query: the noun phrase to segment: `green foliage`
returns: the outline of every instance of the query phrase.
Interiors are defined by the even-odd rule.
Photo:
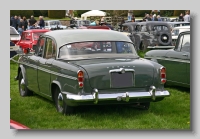
[[[185,10],[174,10],[173,16],[178,16],[182,13],[185,14]]]
[[[14,15],[19,16],[20,14],[21,17],[26,16],[28,19],[31,15],[35,15],[34,14],[33,10],[10,10],[10,16],[16,16]]]
[[[160,12],[161,16],[166,17],[173,16],[174,12],[174,10],[160,10]]]
[[[78,17],[78,13],[77,10],[74,10],[73,13],[74,17]]]
[[[48,10],[40,10],[42,16],[47,17],[48,17]]]
[[[145,15],[145,13],[150,14],[151,12],[151,10],[133,10],[133,15],[136,17],[144,17]]]
[[[42,15],[40,10],[33,10],[34,14],[34,17],[38,17]]]
[[[66,12],[66,10],[49,10],[48,13],[48,17],[51,18],[57,18],[57,19],[61,18],[65,18]]]
[[[82,14],[91,10],[77,10],[75,11],[74,12],[74,17],[81,17]]]

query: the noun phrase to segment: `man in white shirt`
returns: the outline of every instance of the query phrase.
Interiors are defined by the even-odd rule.
[[[186,11],[186,15],[182,18],[184,18],[184,22],[190,22],[190,18],[189,11]]]

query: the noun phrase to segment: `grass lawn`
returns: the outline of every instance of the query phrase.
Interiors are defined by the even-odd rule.
[[[178,87],[165,87],[171,93],[171,97],[167,97],[163,100],[159,102],[151,103],[150,110],[138,110],[138,109],[126,106],[90,106],[77,108],[77,112],[73,115],[69,116],[65,116],[57,112],[54,103],[35,94],[29,97],[21,97],[19,93],[18,86],[18,81],[14,81],[17,71],[17,64],[12,62],[11,61],[10,68],[10,96],[12,99],[10,102],[10,118],[19,122],[27,126],[32,129],[134,129],[138,130],[145,129],[177,129],[188,130],[191,128],[190,123],[190,89]]]

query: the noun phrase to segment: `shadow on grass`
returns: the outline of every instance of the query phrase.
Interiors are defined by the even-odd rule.
[[[174,85],[170,85],[172,84],[168,85],[166,83],[165,88],[168,88],[173,89],[183,92],[190,93],[190,89],[191,88],[178,86]]]
[[[135,115],[144,113],[148,113],[148,110],[138,109],[140,108],[131,107],[130,105],[124,104],[115,104],[101,105],[97,105],[93,104],[95,105],[79,106],[74,107],[74,113],[73,115],[91,115],[97,114],[99,115],[120,114],[124,115],[125,116],[130,114],[128,113],[131,113]],[[34,94],[32,97],[36,97],[36,98],[46,102],[47,103],[52,106],[55,106],[54,102],[43,97],[35,93]],[[56,110],[56,107],[55,108]]]

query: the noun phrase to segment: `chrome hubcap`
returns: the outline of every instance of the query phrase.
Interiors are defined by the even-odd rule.
[[[25,83],[23,77],[21,80],[20,87],[21,93],[24,93],[25,91]]]
[[[62,112],[63,109],[63,97],[61,93],[59,93],[58,96],[58,106]]]

